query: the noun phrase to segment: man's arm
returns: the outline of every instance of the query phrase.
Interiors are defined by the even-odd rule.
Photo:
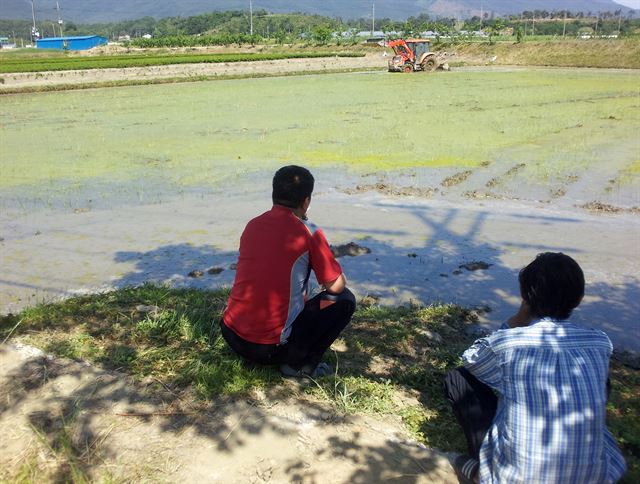
[[[338,278],[331,282],[323,284],[324,289],[331,294],[339,294],[343,292],[346,286],[346,278],[343,273]]]

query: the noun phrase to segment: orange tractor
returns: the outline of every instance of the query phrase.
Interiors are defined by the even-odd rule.
[[[431,41],[424,39],[399,39],[388,42],[388,46],[392,48],[395,55],[388,61],[389,72],[405,72],[407,73],[416,71],[429,72],[440,68],[448,71],[448,64],[439,60],[438,55],[430,50]]]

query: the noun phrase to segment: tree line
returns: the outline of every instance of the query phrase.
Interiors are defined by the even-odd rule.
[[[56,36],[63,32],[66,36],[85,35],[101,35],[113,40],[126,36],[137,38],[147,34],[154,38],[177,39],[185,45],[204,45],[205,40],[187,40],[192,36],[204,36],[213,44],[224,45],[236,43],[258,42],[264,39],[274,40],[279,43],[289,43],[305,39],[323,43],[333,40],[346,43],[357,41],[357,32],[372,30],[371,19],[364,18],[348,20],[300,13],[286,14],[272,14],[264,10],[255,11],[251,23],[248,12],[240,11],[212,12],[195,16],[157,19],[149,17],[134,20],[110,23],[87,24],[65,23],[62,31],[55,21],[39,21],[38,26],[44,37]],[[640,27],[640,20],[629,14],[623,15],[622,10],[598,13],[582,12],[533,10],[505,17],[498,17],[486,12],[482,18],[476,16],[463,21],[447,17],[432,18],[426,13],[400,21],[387,18],[376,19],[375,30],[383,32],[388,37],[396,35],[413,36],[430,30],[444,36],[482,30],[494,34],[506,31],[510,35],[565,35],[574,36],[583,31],[591,31],[605,35],[616,33],[623,35],[637,34]],[[31,22],[23,20],[0,20],[0,34],[25,41],[30,40]]]

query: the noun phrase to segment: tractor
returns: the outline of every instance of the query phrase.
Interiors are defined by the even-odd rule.
[[[388,46],[392,48],[395,55],[389,60],[388,64],[389,72],[403,72],[407,73],[417,71],[430,72],[440,68],[448,71],[448,64],[440,62],[436,53],[430,50],[431,41],[426,39],[398,39],[389,42]]]

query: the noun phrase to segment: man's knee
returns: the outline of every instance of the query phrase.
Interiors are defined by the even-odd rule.
[[[463,367],[459,367],[448,372],[445,376],[443,383],[445,396],[450,403],[455,404],[465,396],[470,387],[468,380],[469,375],[470,375],[467,369]]]

